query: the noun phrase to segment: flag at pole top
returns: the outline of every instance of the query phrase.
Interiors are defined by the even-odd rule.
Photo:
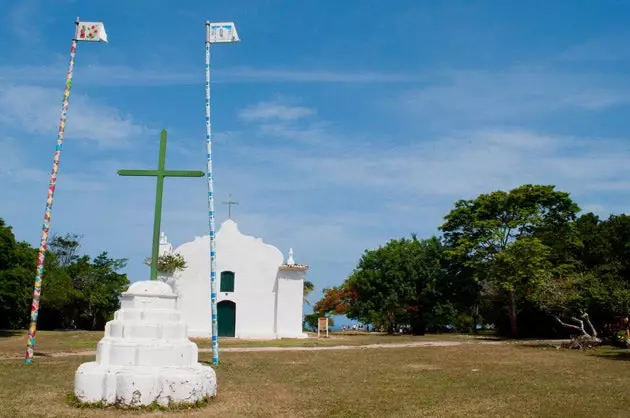
[[[107,43],[107,36],[103,22],[78,22],[76,30],[75,39],[78,41],[99,42],[103,42]]]
[[[214,23],[208,22],[206,24],[206,33],[207,37],[206,41],[209,43],[224,43],[241,42],[237,32],[234,22],[218,22]]]

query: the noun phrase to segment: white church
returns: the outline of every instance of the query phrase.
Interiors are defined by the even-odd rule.
[[[218,336],[252,339],[307,338],[302,328],[303,286],[309,266],[295,263],[292,248],[286,261],[280,249],[266,243],[260,238],[242,234],[233,220],[229,219],[222,223],[216,235]],[[163,232],[160,238],[160,254],[180,253],[187,263],[186,269],[169,276],[161,276],[160,279],[168,283],[179,296],[180,310],[188,329],[188,336],[192,338],[209,338],[211,334],[209,235],[198,237],[174,249]]]

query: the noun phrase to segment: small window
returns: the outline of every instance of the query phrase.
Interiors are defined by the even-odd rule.
[[[234,282],[235,276],[234,272],[228,271],[222,271],[220,277],[220,291],[223,292],[234,292]]]

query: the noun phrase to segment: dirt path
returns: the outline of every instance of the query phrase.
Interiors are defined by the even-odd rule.
[[[426,341],[402,343],[391,343],[359,345],[316,346],[316,347],[299,346],[291,347],[229,347],[221,348],[219,352],[268,352],[291,351],[309,351],[342,350],[377,349],[381,349],[425,347],[447,347],[460,346],[466,344],[476,344],[489,345],[512,344],[535,345],[542,344],[552,346],[560,345],[564,340],[506,341],[497,340],[495,341]],[[76,356],[95,356],[97,351],[92,350],[88,351],[68,352],[61,352],[46,354],[35,354],[39,358],[52,358]],[[0,357],[0,360],[11,360],[22,359],[22,356],[14,356],[10,357]],[[212,352],[212,348],[199,348],[199,353],[208,353]]]
[[[308,351],[337,350],[387,348],[429,347],[438,347],[457,346],[465,343],[462,342],[450,341],[424,341],[422,342],[399,343],[383,344],[355,345],[322,346],[314,347],[299,346],[293,347],[275,347],[271,346],[265,347],[229,347],[221,348],[219,352],[267,352],[290,351]],[[76,356],[96,356],[96,350],[88,351],[66,352],[60,352],[41,355],[35,355],[35,357],[44,358],[52,358]],[[15,356],[11,357],[2,357],[0,360],[9,360],[22,359],[22,356]],[[212,348],[199,348],[199,353],[212,353]]]

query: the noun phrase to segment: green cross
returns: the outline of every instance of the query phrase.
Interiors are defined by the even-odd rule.
[[[159,254],[159,241],[161,221],[163,190],[164,181],[165,177],[202,177],[206,174],[201,171],[167,170],[165,168],[167,137],[167,131],[162,129],[160,140],[159,158],[157,170],[119,170],[118,173],[121,176],[148,176],[157,177],[157,183],[155,207],[151,264],[151,280],[157,280],[157,262]]]

